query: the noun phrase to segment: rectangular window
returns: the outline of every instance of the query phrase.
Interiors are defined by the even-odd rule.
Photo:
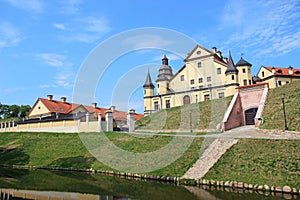
[[[202,67],[202,63],[200,62],[198,62],[198,68],[201,68]]]
[[[244,67],[242,70],[243,73],[246,73],[246,69]]]
[[[195,87],[191,87],[191,90],[195,90]]]
[[[217,74],[221,74],[221,68],[217,68]]]
[[[262,77],[264,77],[264,70],[262,73]]]
[[[198,81],[200,83],[204,82],[203,81],[203,78],[199,78]]]
[[[191,81],[190,79],[190,84],[194,84],[194,79],[192,79]]]
[[[282,84],[282,82],[280,81],[278,81],[278,85],[281,86]]]
[[[204,96],[204,100],[206,101],[210,100],[210,96],[211,95],[207,94],[205,95]]]
[[[224,92],[220,92],[218,95],[220,99],[223,98],[224,98],[225,94],[224,96]]]
[[[290,83],[288,82],[290,81],[286,81],[286,84]]]
[[[181,75],[180,77],[181,81],[184,81],[184,75]]]
[[[207,85],[208,89],[209,88],[213,86],[210,84]]]
[[[200,84],[199,89],[203,89],[204,87],[205,86],[201,85]]]
[[[155,111],[159,110],[159,106],[157,101],[155,101],[154,104],[154,109]]]
[[[166,100],[166,108],[170,108],[170,100]]]
[[[207,77],[207,82],[210,82],[211,81],[211,77]]]
[[[247,85],[247,80],[245,78],[243,81],[244,86],[245,85]]]
[[[232,75],[232,80],[234,80],[234,75]]]

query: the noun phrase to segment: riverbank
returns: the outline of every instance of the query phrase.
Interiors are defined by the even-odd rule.
[[[227,182],[227,180],[248,183],[255,185],[283,186],[287,185],[293,188],[300,188],[299,182],[300,178],[299,168],[300,166],[300,140],[248,139],[239,139],[239,142],[226,152],[212,169],[207,174],[203,179]],[[75,133],[2,133],[0,136],[0,159],[2,164],[8,166],[16,165],[29,167],[38,166],[44,168],[60,168],[66,170],[91,170],[108,173],[115,170],[96,160],[86,149],[80,139],[79,134]],[[154,151],[164,146],[171,141],[173,136],[158,135],[143,137],[139,137],[122,133],[100,133],[106,135],[115,145],[127,151],[143,153]],[[172,179],[175,177],[181,177],[196,161],[199,157],[200,150],[202,150],[210,138],[196,137],[186,152],[176,161],[164,168],[151,172],[145,174],[150,177],[162,177]],[[120,172],[116,171],[114,173],[132,174],[129,172]],[[100,134],[98,133],[89,133],[92,134]]]

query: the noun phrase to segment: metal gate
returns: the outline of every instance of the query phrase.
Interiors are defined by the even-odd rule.
[[[246,125],[254,125],[255,123],[254,119],[258,108],[252,108],[250,109],[249,109],[245,111],[245,117]]]

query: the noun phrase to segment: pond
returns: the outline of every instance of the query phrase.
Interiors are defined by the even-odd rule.
[[[165,199],[179,200],[186,199],[217,200],[230,199],[256,200],[263,199],[276,200],[288,198],[295,199],[300,198],[292,195],[283,197],[281,193],[281,197],[269,195],[252,193],[240,191],[225,191],[209,188],[189,187],[150,181],[135,180],[99,174],[95,174],[76,172],[68,172],[56,171],[17,169],[0,168],[0,186],[2,200],[8,198],[4,194],[12,193],[20,199],[65,199],[98,199],[156,199],[154,200]]]

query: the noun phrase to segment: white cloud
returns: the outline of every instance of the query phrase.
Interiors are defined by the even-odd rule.
[[[44,84],[40,85],[40,88],[52,88],[50,87],[56,88],[58,87],[69,88],[73,86],[75,75],[72,71],[72,69],[73,63],[69,62],[64,55],[53,53],[40,53],[42,54],[38,54],[35,56],[43,61],[46,65],[56,67],[56,74],[52,83],[50,84]]]
[[[75,14],[79,12],[79,8],[80,4],[84,1],[82,0],[65,0],[61,2],[64,4],[61,8],[61,13],[64,14]]]
[[[88,17],[83,17],[85,18],[76,19],[74,24],[72,28],[72,35],[67,39],[70,39],[81,42],[90,43],[94,42],[110,31],[112,29],[109,25],[108,21],[104,18]]]
[[[62,67],[66,65],[67,64],[63,61],[65,61],[65,57],[63,55],[52,53],[44,53],[40,54],[37,54],[36,56],[41,59],[44,63],[50,66],[58,67]]]
[[[66,30],[66,28],[64,24],[58,23],[54,23],[53,26],[58,29],[62,30]]]
[[[224,9],[222,20],[219,30],[228,32],[231,34],[226,42],[222,42],[227,49],[253,49],[251,54],[257,57],[272,56],[276,56],[290,52],[296,49],[300,49],[300,4],[298,0],[276,1],[255,0],[249,1],[231,0]]]
[[[4,21],[0,21],[0,48],[3,47],[9,47],[14,45],[20,42],[21,40],[21,38],[20,33],[18,29],[8,22]]]
[[[130,37],[124,40],[124,43],[131,45],[136,49],[154,48],[161,47],[159,46],[167,47],[174,42],[164,39],[158,35],[144,34],[141,35],[137,35],[137,36]]]
[[[39,0],[4,0],[13,6],[19,8],[29,11],[41,12],[43,8],[43,5],[41,1]]]

